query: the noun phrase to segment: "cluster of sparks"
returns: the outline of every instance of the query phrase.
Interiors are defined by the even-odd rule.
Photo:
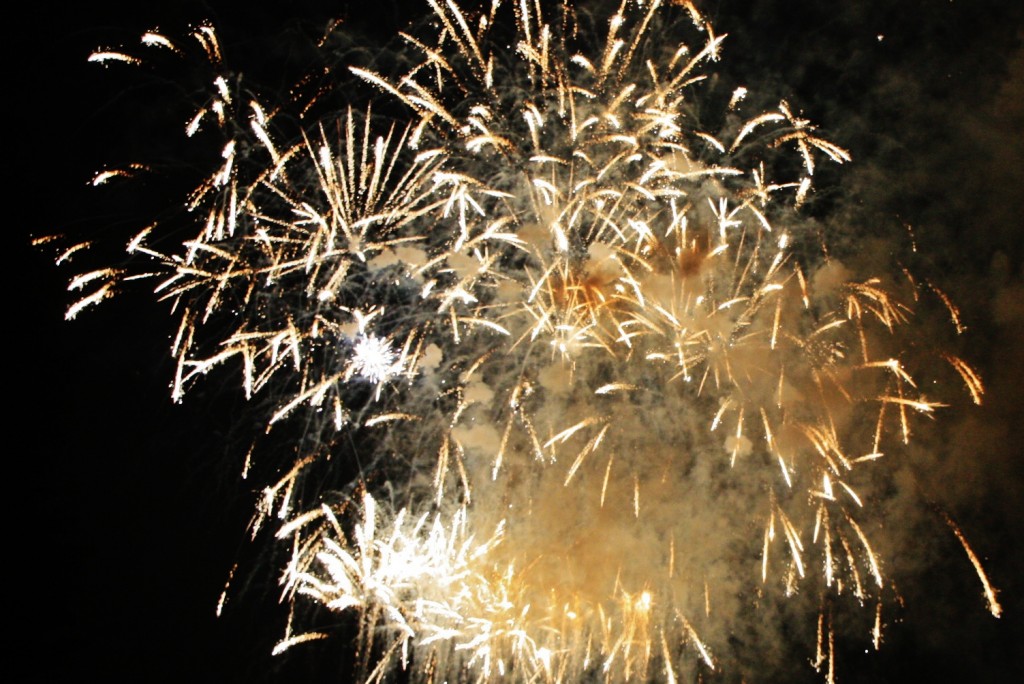
[[[471,15],[451,1],[431,0],[429,28],[402,37],[415,65],[399,75],[352,67],[351,73],[407,119],[407,125],[379,124],[373,112],[349,110],[306,126],[296,142],[279,143],[275,117],[256,100],[245,102],[223,74],[217,35],[206,25],[193,33],[216,72],[210,99],[187,125],[189,136],[211,124],[225,136],[221,165],[187,200],[199,231],[170,251],[151,245],[163,226],[147,227],[128,244],[146,272],[104,269],[76,277],[71,286],[84,292],[67,316],[106,298],[127,279],[150,278],[177,317],[175,399],[217,366],[240,367],[245,396],[272,396],[268,427],[322,421],[265,491],[253,527],[268,527],[293,550],[282,580],[286,600],[359,615],[363,675],[373,682],[404,668],[425,681],[675,680],[730,666],[714,656],[733,615],[753,611],[770,596],[804,593],[819,599],[816,667],[834,677],[833,609],[870,604],[876,648],[881,640],[884,561],[872,545],[871,482],[911,436],[914,414],[930,414],[942,405],[923,394],[915,360],[900,345],[922,291],[911,278],[855,277],[835,258],[798,258],[813,236],[801,234],[798,210],[810,195],[817,164],[850,160],[786,102],[753,116],[743,114],[745,88],[721,98],[722,116],[709,117],[706,70],[720,55],[723,39],[688,1],[626,0],[606,17],[578,17],[568,4],[498,0]],[[353,488],[327,496],[310,480],[354,450],[374,454]],[[980,404],[983,385],[969,364],[949,354],[940,358]],[[949,521],[981,577],[993,615],[1000,611],[994,592],[960,530]],[[278,650],[327,635],[290,626]],[[183,52],[164,36],[147,33],[142,42],[154,49]],[[98,51],[94,61],[140,61],[119,51]],[[102,171],[95,182],[143,171],[139,167]]]

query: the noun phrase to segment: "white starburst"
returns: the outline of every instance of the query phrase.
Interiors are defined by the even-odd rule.
[[[370,381],[379,384],[401,372],[402,363],[388,338],[381,338],[374,335],[360,335],[355,345],[352,360],[352,367],[353,373]]]

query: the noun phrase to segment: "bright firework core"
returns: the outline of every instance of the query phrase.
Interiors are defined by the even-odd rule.
[[[400,372],[400,364],[396,364],[396,354],[387,340],[370,335],[361,337],[355,344],[352,361],[354,373],[374,383],[380,383]]]
[[[187,130],[213,125],[224,134],[223,164],[188,200],[203,220],[178,250],[157,249],[149,227],[129,247],[178,316],[176,398],[217,365],[240,359],[245,393],[273,396],[272,426],[308,413],[324,423],[267,488],[257,519],[293,550],[284,579],[287,600],[360,615],[364,677],[382,681],[401,668],[426,681],[675,680],[746,667],[730,657],[729,635],[746,634],[785,601],[808,606],[809,660],[832,680],[836,614],[850,612],[869,626],[860,633],[879,647],[886,600],[894,593],[872,535],[881,528],[871,501],[913,433],[915,414],[931,414],[943,405],[922,392],[928,361],[904,350],[915,302],[928,295],[910,278],[856,273],[817,250],[801,216],[818,165],[850,160],[784,100],[768,111],[745,112],[746,87],[720,92],[707,81],[709,65],[720,58],[724,40],[689,2],[627,1],[607,14],[578,14],[563,3],[493,1],[482,13],[428,0],[432,27],[404,36],[413,65],[398,74],[351,68],[385,107],[405,116],[398,124],[350,108],[280,141],[273,108],[246,101],[222,74],[217,35],[206,26],[193,34],[214,67],[211,96]],[[349,491],[323,499],[308,479],[349,455],[350,443],[376,454]],[[106,269],[79,276],[72,285],[87,292],[68,314],[99,301],[135,273]],[[936,375],[953,377],[980,403],[983,384],[967,362],[946,354]],[[277,650],[326,635],[295,623]],[[950,520],[976,568],[995,615],[1000,605],[967,541]],[[178,50],[166,38],[148,33],[147,46]],[[134,61],[110,50],[95,60]],[[97,182],[129,173],[107,170]],[[955,323],[956,308],[939,292]]]

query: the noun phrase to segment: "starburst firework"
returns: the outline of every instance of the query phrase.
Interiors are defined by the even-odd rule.
[[[351,73],[405,119],[383,124],[368,107],[306,123],[297,139],[281,142],[272,110],[243,97],[218,70],[209,101],[187,126],[190,135],[210,121],[225,135],[221,165],[187,200],[199,231],[173,249],[153,246],[162,226],[148,227],[128,245],[146,271],[103,269],[80,275],[71,288],[87,290],[67,316],[108,297],[118,283],[145,277],[175,306],[175,398],[218,366],[239,363],[246,396],[269,395],[268,430],[306,414],[318,426],[302,433],[298,455],[265,490],[254,527],[269,526],[292,550],[283,581],[286,599],[360,614],[363,674],[377,681],[402,668],[425,680],[666,680],[730,666],[723,636],[752,605],[799,592],[816,598],[817,666],[833,679],[834,611],[870,604],[877,648],[888,578],[870,533],[872,488],[912,433],[914,414],[930,414],[943,405],[922,393],[918,359],[903,344],[920,291],[913,279],[853,275],[835,259],[808,257],[799,215],[819,163],[849,161],[847,151],[825,139],[784,100],[770,111],[742,116],[743,87],[723,96],[705,81],[724,39],[689,2],[627,1],[607,15],[577,15],[567,3],[494,2],[481,13],[430,0],[431,27],[403,37],[414,66],[399,75],[352,67]],[[327,468],[347,469],[351,446],[374,455],[350,489],[323,498],[318,479]],[[983,384],[967,362],[947,354],[943,361],[980,403]],[[217,72],[223,58],[213,29],[202,27],[193,34]],[[949,521],[979,573],[993,614],[1000,612],[995,593],[958,527]],[[278,650],[322,635],[290,628]],[[137,63],[137,57],[105,50],[92,59]],[[144,44],[178,51],[167,38],[148,33]],[[141,170],[101,171],[97,183]]]

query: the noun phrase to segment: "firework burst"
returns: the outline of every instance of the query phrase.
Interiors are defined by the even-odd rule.
[[[687,679],[731,667],[725,635],[775,597],[812,596],[818,669],[832,680],[836,611],[867,611],[878,647],[885,595],[893,591],[873,538],[872,491],[911,436],[915,417],[943,406],[921,390],[924,361],[904,345],[922,290],[910,277],[856,276],[835,259],[805,256],[818,236],[803,234],[800,214],[818,165],[851,159],[784,100],[768,112],[743,113],[744,87],[723,94],[707,77],[724,40],[689,2],[627,1],[607,14],[577,14],[567,3],[495,2],[480,13],[429,0],[430,24],[402,37],[413,67],[396,74],[351,68],[397,122],[355,108],[304,124],[300,135],[282,139],[274,110],[244,96],[225,74],[215,32],[203,26],[192,34],[213,67],[211,98],[187,125],[188,134],[211,125],[223,134],[222,164],[188,198],[195,234],[169,249],[158,224],[138,233],[127,249],[144,268],[93,270],[71,282],[84,295],[67,310],[70,319],[129,280],[149,279],[176,316],[174,398],[219,366],[239,368],[246,397],[269,396],[268,432],[293,422],[304,426],[296,460],[277,463],[254,521],[292,549],[282,580],[287,601],[359,614],[363,676],[380,681],[402,668],[424,680],[543,681]],[[323,494],[324,470],[351,471],[356,452],[372,455],[349,486]],[[939,357],[979,403],[984,389],[975,371],[959,357]],[[326,635],[291,625],[278,650]],[[977,569],[995,615],[997,598],[958,527],[949,522]],[[137,63],[139,58],[108,49],[93,60]],[[160,34],[142,40],[155,49],[183,51]],[[97,184],[141,169],[101,171]]]

